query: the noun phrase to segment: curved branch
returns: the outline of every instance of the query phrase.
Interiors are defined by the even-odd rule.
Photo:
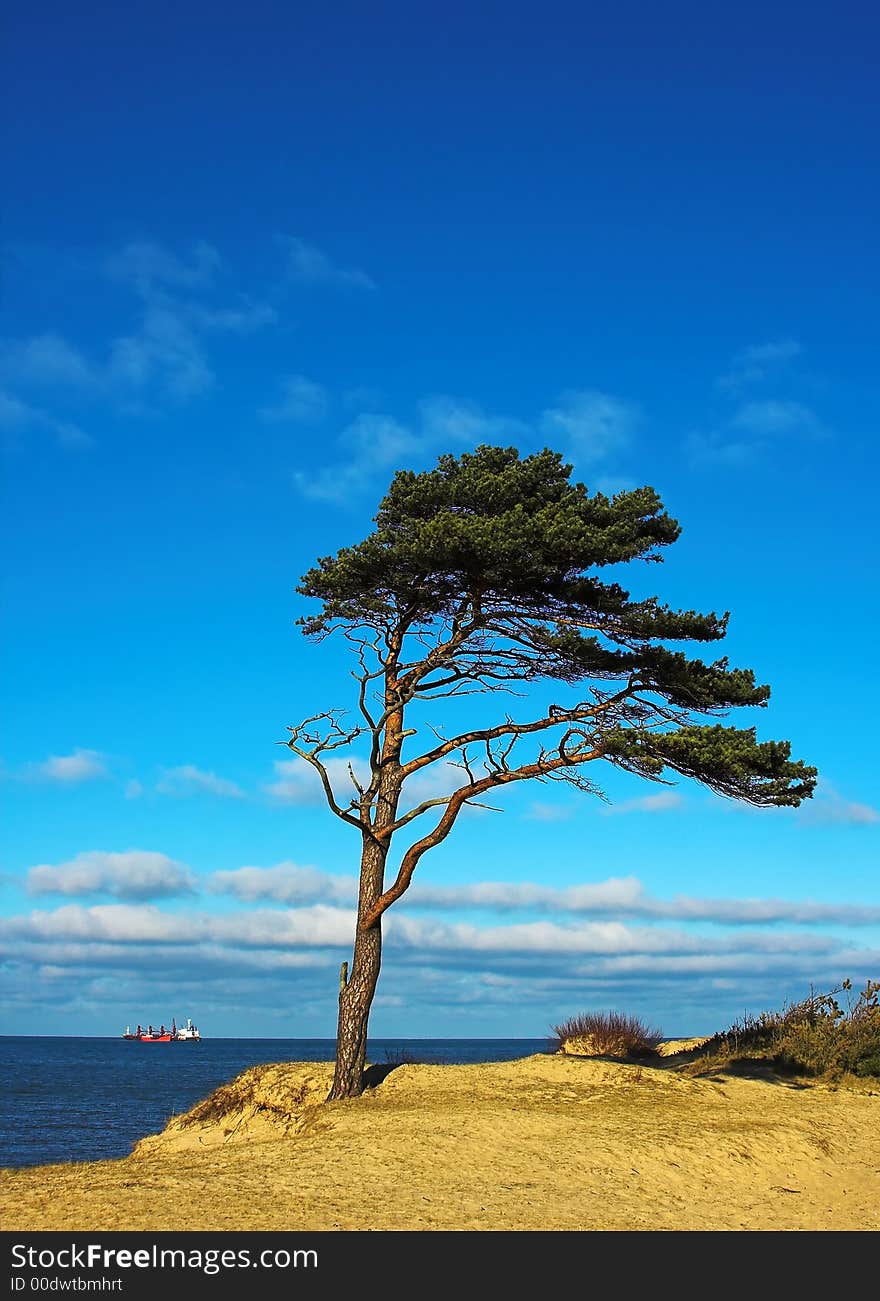
[[[394,833],[420,816],[431,808],[448,804],[453,796],[438,797],[423,801],[404,815],[376,833],[376,840],[389,840]]]
[[[424,853],[442,843],[452,829],[462,807],[474,797],[496,787],[531,778],[546,776],[563,768],[577,766],[601,757],[604,751],[596,747],[587,754],[561,750],[554,758],[543,757],[535,762],[514,770],[499,771],[459,789],[449,799],[448,806],[433,830],[409,848],[402,861],[395,881],[380,897],[359,923],[359,929],[366,930],[375,925],[384,913],[408,888],[417,865]]]
[[[582,705],[567,709],[551,705],[548,714],[540,719],[528,724],[519,724],[508,718],[506,722],[491,728],[477,729],[446,741],[420,756],[409,761],[400,768],[403,778],[476,741],[490,741],[505,736],[519,736],[531,734],[565,723],[586,723],[597,718],[625,700],[632,690],[632,679],[620,691],[590,706]]]
[[[284,744],[295,753],[313,766],[319,775],[327,802],[333,813],[342,820],[357,828],[361,832],[370,832],[369,826],[360,819],[342,808],[336,800],[334,791],[325,766],[317,757],[315,753],[304,750],[296,745],[293,739]]]

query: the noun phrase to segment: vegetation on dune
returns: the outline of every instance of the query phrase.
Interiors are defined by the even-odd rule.
[[[283,1062],[253,1066],[217,1088],[182,1115],[172,1118],[172,1122],[180,1129],[217,1122],[222,1122],[231,1115],[247,1111],[262,1112],[282,1120],[288,1120],[299,1110],[321,1100],[326,1084],[322,1074],[326,1067],[310,1063]]]
[[[557,1050],[590,1055],[645,1058],[657,1055],[657,1043],[663,1036],[658,1029],[649,1028],[636,1017],[612,1011],[579,1014],[553,1028]]]
[[[858,995],[853,994],[851,981],[846,980],[826,993],[812,992],[799,1002],[785,1005],[780,1011],[765,1011],[756,1016],[748,1013],[725,1030],[719,1032],[687,1054],[686,1072],[699,1075],[740,1063],[760,1062],[777,1070],[832,1082],[880,1077],[880,981],[869,981]],[[617,1012],[581,1013],[553,1027],[553,1049],[579,1055],[633,1058],[659,1057],[660,1030],[649,1028],[635,1016]]]
[[[746,1015],[728,1029],[713,1036],[702,1048],[689,1068],[692,1073],[699,1073],[738,1061],[761,1060],[780,1069],[832,1081],[840,1080],[849,1075],[863,1078],[880,1076],[880,981],[868,981],[864,989],[854,998],[850,980],[824,994],[812,992],[805,999],[775,1012],[763,1012],[758,1016]],[[845,1006],[841,1006],[838,997],[845,994]]]

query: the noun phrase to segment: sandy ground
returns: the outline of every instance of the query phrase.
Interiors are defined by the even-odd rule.
[[[692,1079],[673,1055],[652,1067],[560,1055],[473,1066],[401,1065],[357,1100],[325,1105],[331,1067],[300,1063],[254,1068],[118,1160],[3,1171],[0,1217],[6,1230],[564,1230],[878,1230],[880,1221],[880,1089],[857,1091],[728,1073]]]

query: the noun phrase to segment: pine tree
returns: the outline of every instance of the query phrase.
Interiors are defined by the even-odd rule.
[[[756,684],[753,670],[730,667],[725,657],[705,663],[663,643],[716,642],[725,636],[729,616],[674,610],[653,597],[636,601],[616,582],[598,577],[603,567],[636,561],[656,562],[681,531],[650,486],[607,497],[571,480],[571,468],[552,450],[521,458],[515,448],[481,446],[472,453],[442,456],[433,471],[398,471],[378,509],[374,533],[322,560],[303,577],[297,592],[320,601],[320,610],[300,620],[305,635],[319,640],[338,632],[348,640],[357,663],[357,721],[335,708],[317,714],[290,730],[289,748],[317,769],[331,811],[359,834],[361,847],[359,902],[351,972],[345,963],[340,984],[336,1068],[331,1100],[361,1093],[369,1014],[380,970],[383,913],[407,891],[422,856],[447,838],[463,808],[513,782],[562,780],[589,794],[599,791],[589,766],[600,760],[658,783],[677,772],[723,795],[758,806],[795,806],[812,794],[817,770],[791,758],[787,741],[758,741],[754,727],[739,729],[712,721],[737,706],[766,706],[770,688]],[[546,679],[558,681],[562,700],[524,719],[504,712],[486,726],[481,722],[446,738],[439,716],[426,743],[413,723],[411,707],[475,692],[498,692]],[[406,781],[436,765],[456,764],[462,778],[454,791],[406,806]],[[362,747],[370,751],[365,777],[350,763],[351,788],[344,797],[334,790],[326,757]],[[406,849],[389,864],[393,840],[401,835]]]

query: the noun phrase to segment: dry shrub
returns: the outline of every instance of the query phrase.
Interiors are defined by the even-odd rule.
[[[567,1043],[575,1053],[582,1047],[585,1054],[621,1057],[649,1057],[657,1055],[657,1042],[663,1037],[659,1030],[649,1028],[635,1016],[613,1012],[583,1013],[553,1027],[556,1048],[561,1051]]]
[[[443,1055],[429,1054],[413,1054],[409,1049],[400,1047],[386,1048],[384,1054],[385,1062],[388,1066],[395,1067],[402,1065],[441,1065],[448,1064],[446,1059]]]

